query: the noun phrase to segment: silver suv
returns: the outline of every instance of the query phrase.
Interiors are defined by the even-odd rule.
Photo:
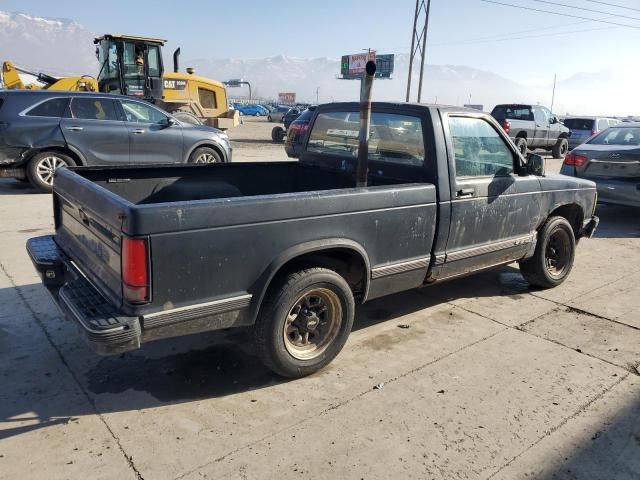
[[[581,117],[567,117],[563,122],[566,127],[570,129],[571,133],[568,139],[569,143],[569,148],[572,149],[585,142],[586,140],[611,126],[621,123],[617,119],[602,117],[589,117],[583,116]]]

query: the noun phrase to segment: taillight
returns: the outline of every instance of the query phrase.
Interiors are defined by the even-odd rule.
[[[501,124],[502,127],[506,134],[509,134],[510,132],[511,125],[509,121],[507,120],[503,120]]]
[[[563,164],[570,166],[581,167],[585,165],[588,161],[588,157],[571,152],[565,156]]]
[[[123,236],[122,241],[121,259],[122,265],[123,297],[127,302],[135,304],[145,303],[149,301],[149,279],[148,256],[148,248],[146,239],[131,238]]]
[[[595,130],[595,129],[591,131],[591,136],[594,136],[599,133],[599,130]]]

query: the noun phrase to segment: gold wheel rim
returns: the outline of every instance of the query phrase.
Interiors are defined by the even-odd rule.
[[[337,294],[328,288],[314,288],[303,293],[294,303],[290,309],[285,320],[283,330],[283,340],[288,353],[293,357],[299,360],[312,360],[322,355],[338,336],[343,319],[343,313],[342,306]]]

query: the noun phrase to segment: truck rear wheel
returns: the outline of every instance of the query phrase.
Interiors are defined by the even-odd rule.
[[[553,158],[558,159],[563,159],[566,155],[569,149],[568,144],[568,140],[565,138],[560,138],[557,142],[552,148],[552,154]]]
[[[530,258],[520,262],[520,270],[526,281],[534,287],[551,288],[561,284],[568,276],[573,266],[576,242],[573,228],[566,218],[558,216],[554,216],[549,218],[540,232],[534,255]]]
[[[53,182],[55,173],[59,168],[76,165],[75,161],[70,156],[54,151],[46,151],[36,154],[29,162],[26,171],[27,177],[30,183],[39,191],[47,194],[53,190]]]
[[[526,138],[522,137],[519,137],[515,139],[515,144],[517,148],[524,157],[526,157],[527,151],[527,142]]]
[[[334,271],[323,268],[309,268],[287,275],[271,289],[263,305],[253,330],[254,341],[258,355],[269,368],[280,375],[291,378],[299,378],[313,373],[324,367],[336,357],[343,347],[352,328],[355,311],[355,304],[352,292],[344,278]]]

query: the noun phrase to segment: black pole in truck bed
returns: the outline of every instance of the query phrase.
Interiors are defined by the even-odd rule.
[[[376,65],[374,61],[368,61],[365,68],[366,72],[362,79],[360,97],[360,121],[359,142],[356,173],[356,187],[363,187],[367,185],[368,163],[368,151],[369,129],[371,110],[371,98],[372,86],[376,70]]]

